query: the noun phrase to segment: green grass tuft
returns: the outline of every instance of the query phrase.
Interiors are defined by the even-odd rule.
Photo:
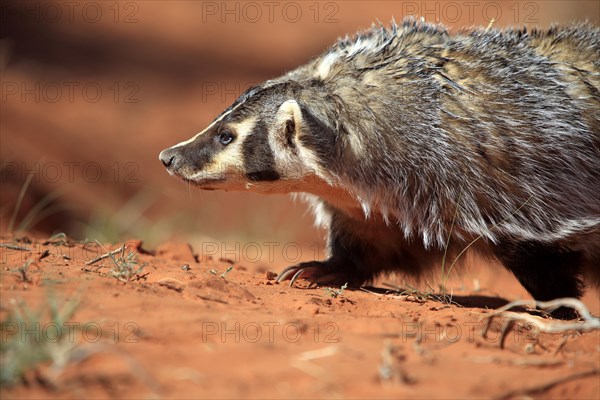
[[[341,286],[339,290],[337,289],[332,288],[328,287],[324,288],[325,292],[325,293],[334,298],[336,298],[342,295],[345,289],[347,288],[348,284],[349,283],[345,283],[345,284]]]
[[[51,326],[63,328],[65,323],[71,319],[80,304],[78,300],[68,300],[61,307],[53,296],[49,293],[45,304],[33,312],[24,302],[17,303],[9,312],[7,318],[0,323],[0,331],[2,338],[0,345],[0,385],[9,387],[24,382],[27,373],[38,370],[45,363],[50,363],[54,366],[62,367],[76,345],[69,342],[68,335],[58,334],[58,329],[56,335],[48,333],[53,329],[41,329]],[[49,311],[49,321],[46,315]]]
[[[117,258],[112,254],[109,255],[113,262],[113,266],[109,273],[109,275],[123,282],[128,282],[133,277],[140,274],[148,263],[139,264],[136,253],[132,251],[126,254],[125,253],[125,246],[123,246],[123,250]]]

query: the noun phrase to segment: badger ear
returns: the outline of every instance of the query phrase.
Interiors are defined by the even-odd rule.
[[[284,135],[287,145],[294,149],[296,148],[297,138],[302,120],[302,113],[299,105],[295,100],[291,99],[281,104],[277,113],[276,118],[278,131]]]

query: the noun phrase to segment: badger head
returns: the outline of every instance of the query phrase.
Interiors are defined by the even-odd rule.
[[[337,130],[327,121],[331,121],[327,108],[317,109],[310,106],[316,98],[324,96],[323,91],[317,86],[309,84],[304,85],[289,80],[287,81],[271,82],[249,89],[205,129],[190,139],[162,151],[159,157],[169,173],[202,189],[247,190],[266,193],[319,192],[323,186],[330,186],[334,177],[329,174],[327,164],[333,161],[337,152]]]

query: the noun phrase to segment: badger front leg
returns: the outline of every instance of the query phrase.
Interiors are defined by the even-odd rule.
[[[311,285],[327,284],[334,285],[341,285],[360,286],[373,276],[365,273],[364,258],[364,240],[359,240],[360,230],[365,228],[336,208],[327,205],[322,209],[326,211],[329,222],[329,230],[327,240],[327,260],[305,262],[287,267],[281,272],[277,280],[279,282],[289,279],[291,287],[297,279],[302,278],[307,279]]]
[[[406,243],[399,231],[374,218],[367,220],[361,220],[351,217],[339,210],[334,210],[331,215],[328,238],[327,249],[328,256],[326,260],[305,262],[290,266],[283,270],[276,281],[280,282],[290,279],[290,287],[297,279],[302,278],[309,280],[311,284],[327,284],[342,285],[346,283],[350,286],[357,287],[374,279],[379,273],[399,267],[404,270],[409,269],[412,264],[412,255],[407,250]]]
[[[290,287],[300,278],[307,279],[311,286],[320,284],[343,285],[347,283],[351,285],[360,285],[365,281],[357,278],[355,272],[359,267],[361,257],[356,253],[357,249],[348,239],[354,236],[349,224],[350,219],[339,210],[318,198],[312,196],[309,201],[313,204],[313,208],[319,219],[328,220],[327,253],[327,258],[322,261],[312,261],[304,262],[287,267],[278,275],[277,283],[290,279]]]
[[[304,262],[285,268],[280,274],[277,280],[278,283],[288,279],[290,280],[289,286],[292,287],[297,279],[302,278],[309,280],[311,285],[331,284],[332,285],[342,285],[349,282],[351,277],[347,274],[343,272],[343,265],[339,264],[336,264],[332,259],[321,261],[314,261]]]
[[[337,245],[329,248],[331,256],[323,261],[312,261],[304,262],[287,267],[280,273],[277,279],[278,283],[289,279],[291,287],[298,278],[307,279],[311,285],[316,285],[327,284],[339,286],[346,284],[356,287],[361,285],[373,277],[372,274],[366,274],[362,271],[361,264],[362,258],[358,254],[341,250]]]

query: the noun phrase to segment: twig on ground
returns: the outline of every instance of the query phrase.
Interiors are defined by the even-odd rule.
[[[588,309],[580,300],[573,298],[562,298],[546,302],[531,300],[522,300],[514,301],[500,308],[483,317],[486,318],[492,318],[499,315],[513,320],[519,320],[527,322],[538,327],[542,332],[549,333],[560,333],[572,330],[580,332],[596,330],[600,330],[600,318],[593,317]],[[577,310],[583,321],[572,322],[570,321],[547,320],[528,314],[507,311],[516,306],[534,306],[551,311],[560,307],[568,307]]]
[[[571,331],[582,332],[587,332],[595,330],[600,330],[600,319],[593,316],[582,302],[574,298],[563,298],[545,302],[532,300],[522,300],[514,301],[502,307],[483,317],[489,321],[484,329],[483,334],[485,337],[494,317],[500,316],[506,318],[506,320],[503,326],[500,339],[500,348],[504,348],[504,344],[506,336],[512,329],[517,321],[524,322],[536,328],[537,332],[550,333],[563,333]],[[518,306],[536,306],[543,309],[552,311],[560,307],[568,307],[577,310],[580,316],[583,321],[566,321],[545,319],[525,313],[512,312],[507,310]]]
[[[114,255],[124,251],[126,247],[126,244],[123,244],[121,247],[115,250],[108,252],[85,263],[87,265],[91,265],[97,262],[110,257]]]
[[[533,359],[529,358],[522,358],[514,359],[502,358],[494,356],[486,356],[484,357],[469,357],[468,360],[477,363],[489,364],[493,363],[498,364],[502,364],[518,366],[532,366],[536,367],[545,366],[560,366],[565,364],[565,360],[549,360],[537,358]]]
[[[498,400],[503,400],[522,396],[526,396],[548,390],[557,385],[573,380],[584,378],[590,376],[597,375],[600,373],[600,369],[595,368],[591,370],[577,372],[570,375],[560,377],[556,379],[540,384],[529,386],[531,387],[512,389],[492,398]]]
[[[32,251],[31,249],[26,247],[20,246],[14,244],[8,243],[0,243],[0,247],[9,249],[13,250],[24,251]]]

